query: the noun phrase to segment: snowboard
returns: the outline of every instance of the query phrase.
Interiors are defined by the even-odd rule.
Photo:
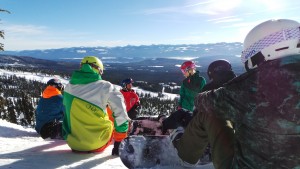
[[[140,117],[133,120],[132,120],[129,131],[129,135],[163,135],[168,134],[168,133],[162,130],[162,118],[164,117]]]
[[[174,167],[182,165],[176,151],[172,144],[169,135],[131,135],[123,140],[120,145],[119,150],[119,155],[121,160],[126,167],[130,169],[135,168],[147,168],[168,166]],[[209,159],[206,161],[203,157],[195,168],[202,167],[205,165],[211,165]]]

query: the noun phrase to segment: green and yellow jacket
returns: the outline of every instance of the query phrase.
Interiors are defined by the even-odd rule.
[[[102,147],[110,141],[113,131],[113,125],[108,116],[106,108],[108,105],[114,113],[113,114],[115,122],[115,130],[118,132],[127,132],[128,128],[128,116],[127,114],[123,96],[118,89],[117,89],[109,82],[101,79],[101,76],[92,69],[90,65],[84,63],[80,70],[73,72],[70,82],[65,87],[63,103],[66,110],[63,123],[63,136],[70,148],[74,150],[83,151],[91,151]]]

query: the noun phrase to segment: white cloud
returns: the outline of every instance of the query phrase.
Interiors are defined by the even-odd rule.
[[[173,13],[177,13],[194,14],[200,14],[215,15],[224,12],[230,11],[235,8],[238,7],[241,2],[241,0],[213,0],[202,2],[197,1],[199,0],[190,0],[186,2],[181,6],[176,6],[161,8],[157,8],[151,9],[144,11],[144,14],[150,15],[151,14]]]
[[[99,40],[95,39],[95,36],[92,36],[91,33],[83,32],[79,32],[72,30],[62,30],[54,31],[56,30],[51,30],[45,26],[29,25],[15,25],[7,23],[3,27],[5,34],[5,38],[3,41],[5,50],[24,50],[45,49],[71,47],[86,46],[86,47],[105,46],[124,46],[130,44],[130,41],[120,40],[112,40],[108,41],[104,40]],[[142,44],[139,42],[132,42],[132,44]]]
[[[213,15],[217,15],[222,13],[222,14],[233,11],[236,8],[240,5],[242,1],[240,0],[215,0],[213,1],[209,1],[209,3],[205,3],[200,5],[194,6],[193,7],[195,8],[190,10],[194,12],[196,13],[199,13]]]
[[[167,7],[165,8],[159,8],[149,9],[144,11],[144,14],[149,15],[155,14],[168,13],[172,13],[176,12],[176,13],[180,11],[180,7]]]
[[[41,35],[47,31],[47,27],[43,26],[27,25],[4,25],[5,34],[7,35],[16,36],[25,35],[23,36],[30,35]]]
[[[240,18],[233,18],[231,19],[225,19],[214,22],[215,23],[223,23],[228,22],[226,23],[231,22],[235,22],[243,20]]]

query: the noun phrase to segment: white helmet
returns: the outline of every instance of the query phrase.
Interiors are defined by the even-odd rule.
[[[284,19],[277,20],[269,20],[258,25],[251,30],[247,35],[244,41],[244,48],[241,57],[242,61],[245,65],[246,70],[252,69],[256,67],[265,61],[285,57],[291,55],[300,53],[300,23],[292,20]]]

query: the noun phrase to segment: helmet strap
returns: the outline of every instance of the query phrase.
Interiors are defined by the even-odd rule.
[[[100,75],[104,74],[103,73],[103,71],[99,66],[98,70]]]

